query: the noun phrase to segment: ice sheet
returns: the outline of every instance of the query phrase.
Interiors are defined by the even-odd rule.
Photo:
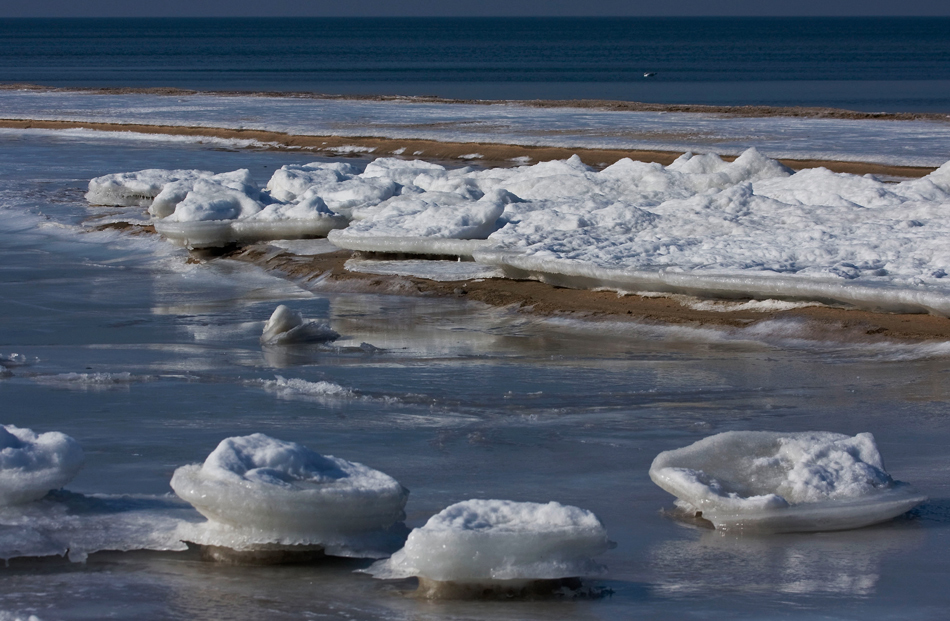
[[[660,453],[651,464],[650,477],[656,484],[678,497],[678,505],[682,510],[700,515],[722,530],[754,530],[770,532],[798,532],[850,529],[885,521],[903,513],[926,500],[907,485],[893,480],[886,471],[872,435],[864,432],[853,437],[827,432],[776,433],[777,432],[722,432],[680,449]]]

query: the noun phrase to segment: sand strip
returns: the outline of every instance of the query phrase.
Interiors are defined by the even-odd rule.
[[[348,250],[312,256],[298,256],[264,244],[228,251],[222,257],[252,263],[310,288],[328,291],[355,291],[371,293],[449,297],[462,298],[498,307],[512,306],[527,312],[548,316],[566,315],[588,319],[630,320],[647,323],[721,327],[744,327],[775,319],[795,319],[808,323],[798,336],[818,340],[860,342],[950,340],[950,318],[921,314],[876,313],[868,311],[822,306],[818,306],[771,312],[737,311],[724,312],[696,310],[668,297],[619,296],[614,292],[559,288],[539,282],[491,278],[452,282],[438,282],[423,278],[383,276],[346,271],[343,264],[355,255]]]
[[[312,136],[269,131],[200,127],[38,120],[0,119],[0,128],[61,130],[79,128],[88,130],[181,136],[194,136],[257,141],[264,144],[263,148],[276,150],[289,149],[309,149],[324,155],[390,156],[396,152],[408,157],[465,163],[464,156],[476,153],[481,156],[476,160],[479,165],[510,166],[520,163],[512,160],[527,157],[533,162],[565,159],[576,153],[587,165],[599,168],[607,166],[623,158],[669,165],[683,153],[677,152],[642,150],[621,150],[523,146],[492,143],[466,143],[368,137]],[[935,168],[885,165],[873,163],[782,159],[782,163],[795,170],[822,166],[835,172],[881,175],[887,177],[922,177],[932,172]],[[372,151],[358,153],[346,153],[348,146]],[[723,156],[730,161],[735,157]]]

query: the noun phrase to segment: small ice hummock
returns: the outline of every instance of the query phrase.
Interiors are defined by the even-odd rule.
[[[425,526],[412,530],[404,547],[388,559],[379,561],[364,571],[379,579],[400,579],[414,577],[419,579],[418,595],[430,598],[517,596],[555,591],[564,586],[577,586],[579,577],[601,574],[605,568],[591,559],[616,545],[608,540],[605,528],[593,513],[573,506],[566,506],[555,502],[539,503],[476,499],[456,503],[429,519]]]
[[[686,447],[660,453],[652,463],[649,473],[655,483],[678,498],[678,509],[712,522],[716,529],[767,532],[797,532],[830,531],[857,528],[889,520],[908,511],[927,499],[906,484],[893,480],[886,470],[871,433],[860,433],[853,437],[829,432],[782,433],[778,432],[734,431],[711,436]]]
[[[292,561],[318,553],[339,556],[378,558],[385,556],[398,546],[404,533],[399,532],[409,491],[390,476],[361,464],[319,454],[297,443],[283,441],[259,433],[248,436],[227,438],[200,464],[182,466],[175,471],[170,484],[176,494],[194,506],[209,521],[183,527],[180,533],[182,540],[203,546],[205,555],[215,560],[267,563]]]
[[[0,506],[18,505],[38,500],[50,492],[61,488],[76,476],[84,462],[83,450],[73,438],[59,432],[49,432],[38,434],[31,430],[10,425],[0,425]]]
[[[265,324],[260,340],[263,345],[280,345],[313,342],[324,342],[336,340],[340,335],[326,324],[313,321],[305,321],[300,313],[292,310],[284,305],[279,305]]]

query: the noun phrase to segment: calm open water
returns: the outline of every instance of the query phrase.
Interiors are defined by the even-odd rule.
[[[243,19],[138,19],[0,20],[0,82],[26,82],[60,86],[164,86],[219,90],[307,91],[337,94],[395,94],[487,99],[560,99],[599,98],[667,103],[745,104],[830,106],[873,111],[950,111],[950,18],[615,18]]]

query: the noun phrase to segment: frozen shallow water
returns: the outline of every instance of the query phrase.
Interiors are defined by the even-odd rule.
[[[569,147],[578,148],[688,150],[736,155],[753,146],[772,158],[815,159],[872,162],[900,165],[938,166],[946,162],[950,124],[944,122],[857,120],[782,117],[748,118],[708,114],[649,112],[628,112],[562,108],[539,109],[514,105],[488,105],[307,99],[243,96],[118,94],[114,95],[73,92],[9,91],[0,91],[0,106],[4,118],[18,118],[266,130],[300,135],[367,136],[406,139]],[[344,151],[361,152],[366,147],[344,147]]]
[[[0,611],[43,619],[98,619],[109,615],[147,619],[233,618],[470,619],[763,618],[938,619],[950,605],[950,461],[950,348],[945,344],[855,344],[813,341],[801,324],[780,322],[734,332],[543,319],[450,299],[406,298],[304,290],[249,266],[225,261],[190,265],[187,253],[159,240],[113,232],[87,232],[83,220],[122,211],[88,207],[82,196],[90,178],[120,169],[192,168],[223,172],[246,167],[261,180],[294,155],[219,150],[216,146],[5,133],[0,138],[0,353],[8,374],[0,379],[5,424],[66,433],[82,444],[87,464],[66,489],[72,494],[166,498],[174,469],[203,460],[223,438],[261,432],[380,469],[410,489],[406,525],[415,528],[452,503],[477,497],[580,506],[597,514],[617,546],[596,558],[608,571],[592,583],[614,593],[600,600],[423,603],[400,594],[415,587],[411,580],[391,586],[354,571],[370,563],[336,558],[313,566],[225,567],[202,562],[194,552],[99,552],[82,562],[13,559],[0,573]],[[673,498],[650,481],[647,470],[656,455],[725,430],[797,431],[817,429],[846,434],[873,432],[890,474],[931,498],[909,516],[862,530],[804,535],[742,536],[719,533],[661,515]],[[263,324],[279,303],[328,325],[342,336],[333,344],[261,347]]]

